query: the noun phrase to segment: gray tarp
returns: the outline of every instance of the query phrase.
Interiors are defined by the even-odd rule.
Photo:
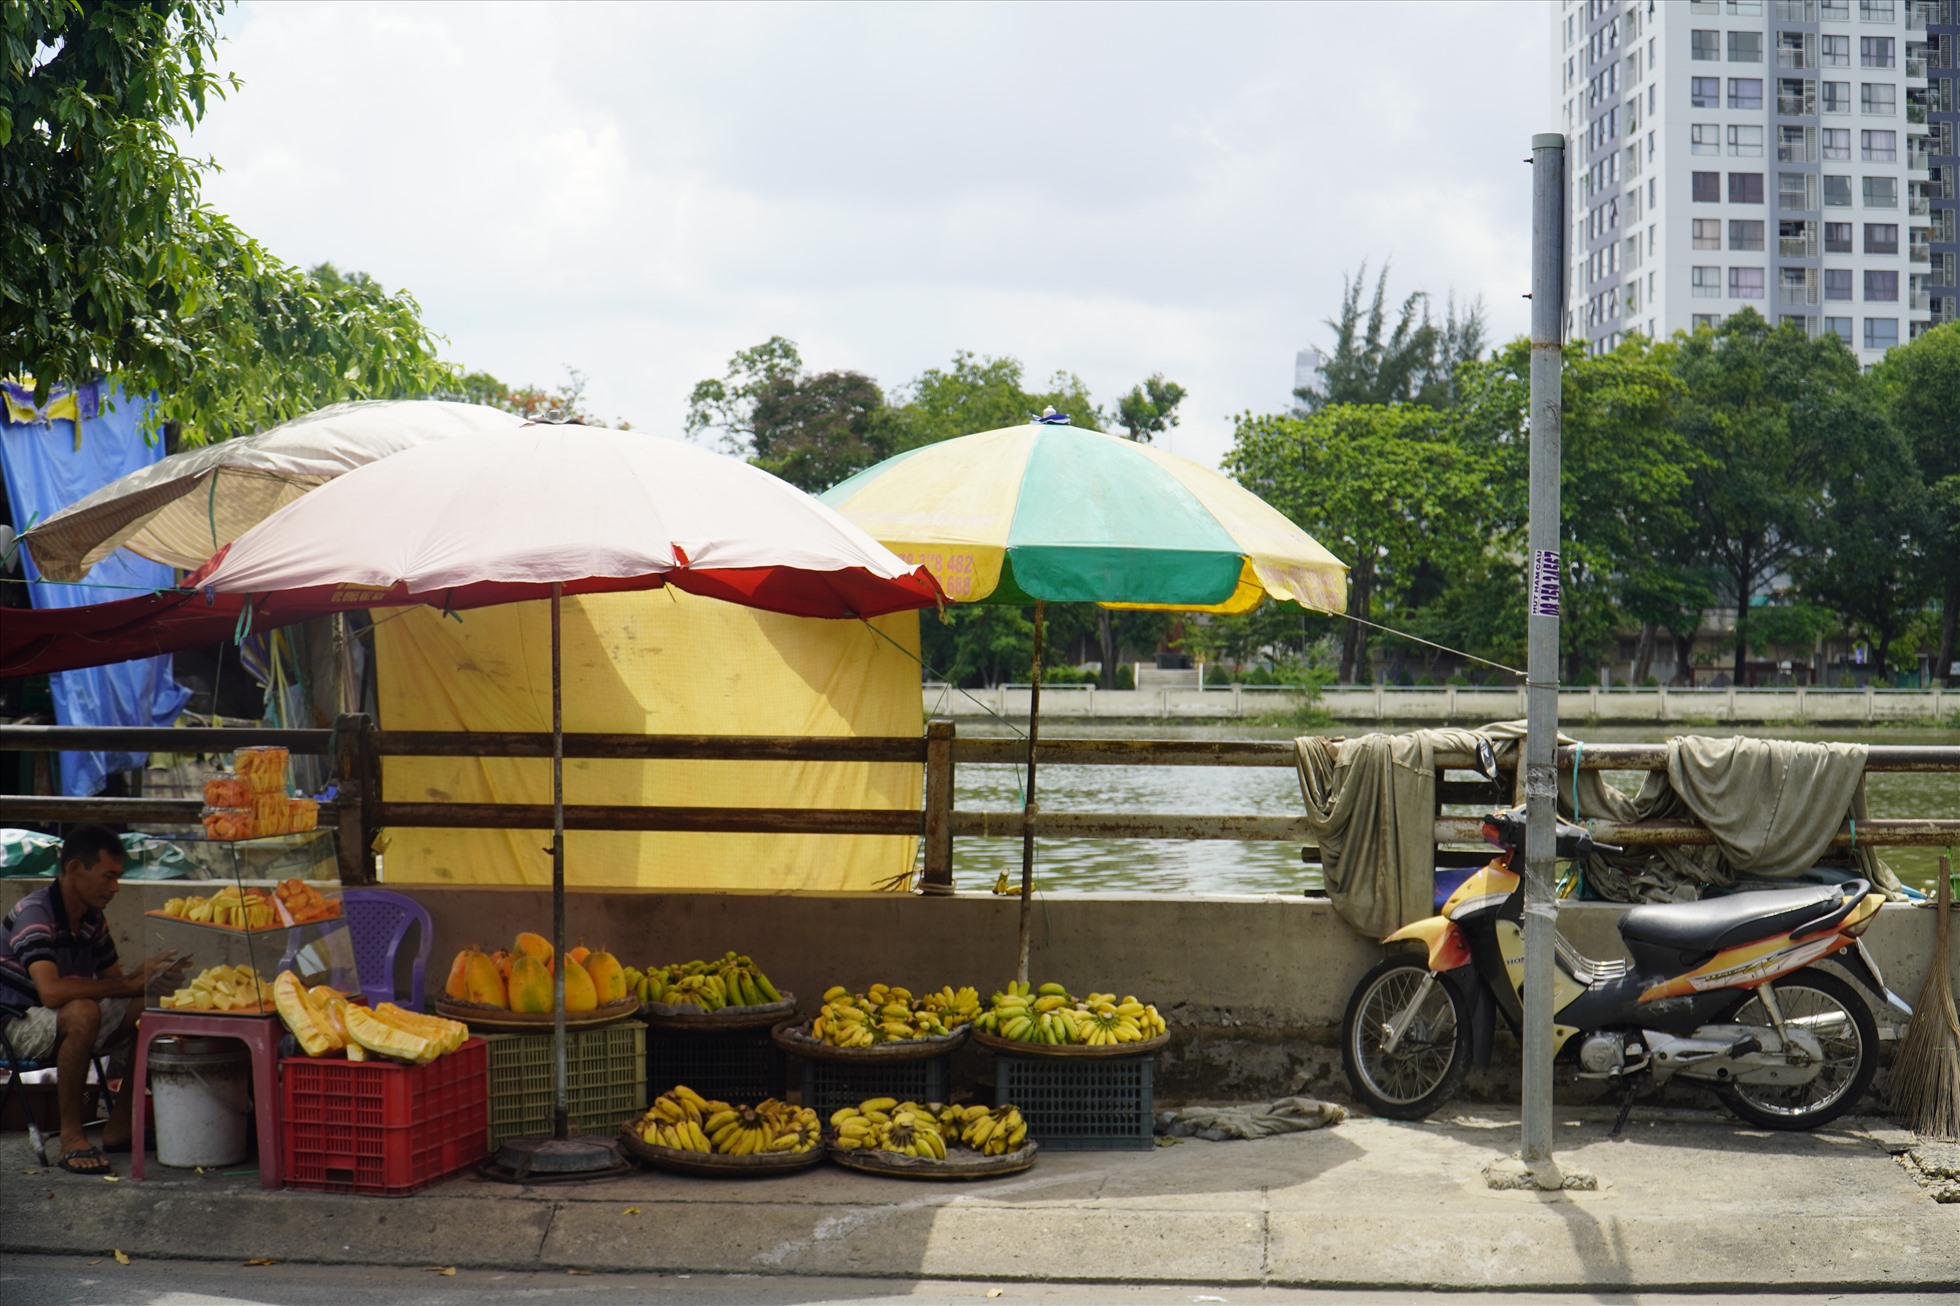
[[[1706,888],[1729,888],[1742,879],[1791,878],[1814,866],[1846,819],[1868,820],[1863,778],[1866,749],[1860,745],[1688,736],[1668,741],[1668,771],[1652,773],[1631,798],[1607,784],[1602,772],[1579,772],[1575,793],[1572,767],[1559,771],[1558,811],[1566,819],[1626,823],[1651,818],[1692,817],[1708,827],[1718,840],[1714,847],[1645,849],[1587,861],[1586,877],[1595,892],[1610,901],[1647,902],[1694,899]],[[1369,735],[1339,743],[1310,735],[1295,742],[1306,812],[1321,847],[1329,895],[1344,921],[1377,939],[1433,912],[1435,769],[1470,769],[1479,735],[1489,740],[1501,759],[1523,746],[1525,723],[1508,721],[1479,729],[1419,730],[1400,735]],[[1869,845],[1855,848],[1856,871],[1893,897],[1901,896],[1897,879]],[[1560,744],[1584,746],[1561,734]]]
[[[1213,1141],[1262,1138],[1279,1134],[1317,1129],[1344,1121],[1347,1115],[1345,1108],[1306,1097],[1287,1097],[1268,1104],[1222,1107],[1189,1107],[1161,1112],[1155,1118],[1154,1133],[1176,1137],[1198,1137]]]

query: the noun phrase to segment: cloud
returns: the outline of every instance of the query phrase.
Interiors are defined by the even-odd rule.
[[[813,367],[864,370],[891,390],[961,348],[1020,357],[1033,377],[1075,370],[1104,403],[1157,370],[1189,387],[1176,450],[1212,463],[1228,448],[1231,413],[1285,406],[1295,349],[1325,340],[1344,274],[1393,259],[1392,288],[1484,297],[1500,337],[1526,329],[1529,134],[1545,127],[1550,30],[1540,6],[1518,4],[665,6],[252,4],[228,16],[221,61],[248,85],[213,111],[191,142],[226,169],[206,187],[210,200],[287,259],[357,268],[415,293],[455,359],[512,380],[554,384],[568,364],[586,371],[597,410],[677,432],[692,382],[721,372],[731,352],[777,333],[798,340]]]

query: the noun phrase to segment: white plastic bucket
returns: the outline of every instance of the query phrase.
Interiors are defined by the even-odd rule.
[[[249,1050],[235,1040],[214,1038],[159,1037],[151,1044],[148,1055],[148,1080],[155,1107],[157,1159],[163,1165],[183,1168],[234,1165],[247,1156],[251,1058]]]

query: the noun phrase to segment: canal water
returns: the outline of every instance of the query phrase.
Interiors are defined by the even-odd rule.
[[[1138,890],[1201,894],[1296,894],[1320,887],[1318,870],[1302,864],[1296,843],[1189,840],[1043,839],[1036,843],[1036,885],[1048,892]],[[1040,803],[1045,812],[1090,812],[1300,815],[1304,807],[1295,771],[1288,768],[1043,765],[1038,774]],[[1697,727],[1602,727],[1573,731],[1566,732],[1587,742],[1655,742],[1687,733],[1881,744],[1960,745],[1960,730],[1893,728],[1878,730]],[[1960,774],[1871,774],[1867,778],[1867,794],[1873,818],[1960,817]],[[1045,738],[1290,739],[1296,731],[1248,726],[1100,726],[1072,723],[1043,724]],[[964,890],[983,888],[1008,871],[1018,885],[1021,846],[1018,838],[958,838],[954,844],[955,883]],[[1019,809],[1024,771],[1020,766],[970,764],[956,770],[956,806],[962,810]],[[1930,890],[1938,863],[1938,848],[1890,848],[1883,855],[1904,883]],[[1003,736],[1015,733],[1007,727],[961,723],[961,734]],[[1642,773],[1609,773],[1609,781],[1631,793],[1640,786]],[[1363,735],[1369,727],[1347,724],[1327,727],[1325,733]]]

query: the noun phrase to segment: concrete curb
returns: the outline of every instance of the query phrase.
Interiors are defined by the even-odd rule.
[[[7,1251],[223,1261],[265,1256],[292,1262],[497,1269],[748,1273],[866,1278],[1133,1282],[1367,1289],[1712,1291],[1949,1290],[1960,1280],[1960,1205],[1941,1205],[1865,1131],[1769,1136],[1704,1116],[1695,1122],[1651,1121],[1626,1143],[1606,1144],[1603,1121],[1566,1122],[1559,1155],[1600,1174],[1601,1191],[1545,1194],[1487,1189],[1480,1168],[1517,1137],[1514,1124],[1462,1117],[1441,1127],[1356,1119],[1318,1133],[1223,1145],[1194,1142],[1149,1153],[1047,1154],[1029,1174],[981,1186],[908,1184],[824,1168],[794,1176],[745,1182],[690,1180],[649,1173],[577,1186],[514,1187],[461,1178],[401,1200],[256,1189],[253,1178],[185,1175],[112,1184],[55,1174],[24,1175],[19,1141],[0,1143]]]

